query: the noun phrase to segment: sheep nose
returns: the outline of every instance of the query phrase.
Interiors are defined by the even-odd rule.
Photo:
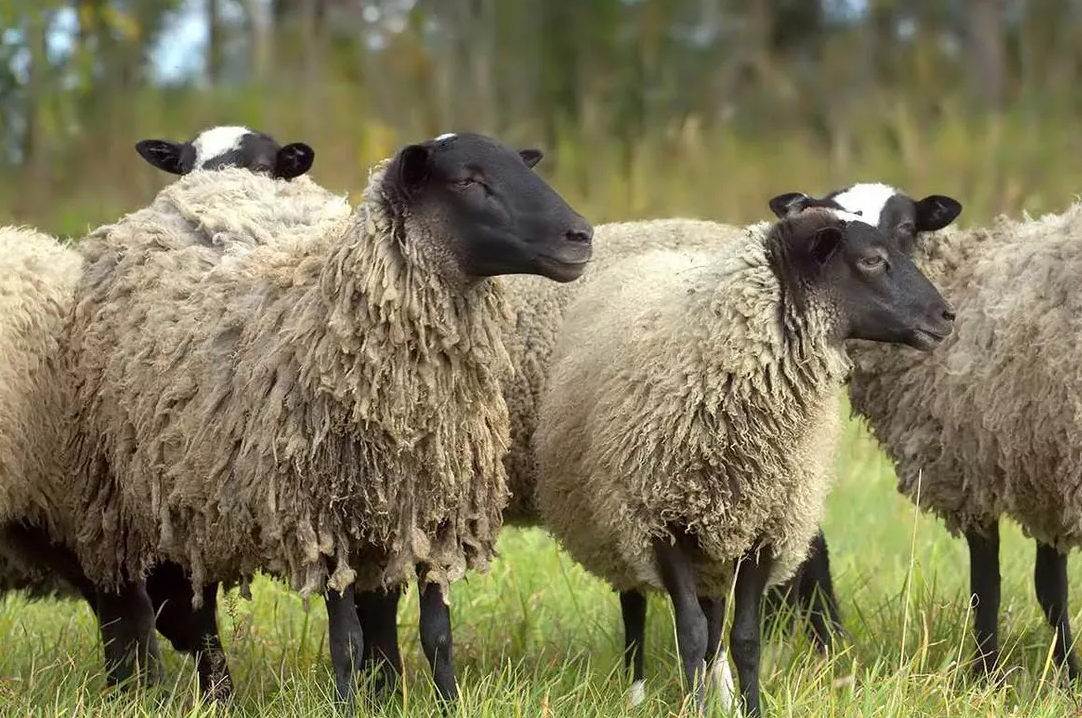
[[[953,322],[956,317],[956,313],[953,307],[949,306],[943,310],[942,315],[945,320]]]
[[[593,226],[589,224],[584,223],[571,227],[564,232],[563,237],[566,241],[578,243],[588,243],[592,240],[593,232]]]

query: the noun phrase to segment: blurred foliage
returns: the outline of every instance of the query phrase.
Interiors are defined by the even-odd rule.
[[[473,129],[546,150],[540,169],[594,220],[688,213],[738,222],[763,217],[769,195],[797,189],[816,192],[860,180],[894,181],[912,194],[949,193],[964,201],[963,222],[982,220],[997,212],[1055,210],[1073,199],[1079,180],[1082,61],[1082,0],[623,0],[0,0],[0,221],[30,222],[72,236],[146,202],[170,178],[144,164],[133,151],[134,141],[146,137],[186,138],[215,123],[243,123],[270,132],[283,141],[306,140],[318,151],[313,176],[327,186],[355,193],[364,186],[367,166],[406,142],[452,130]],[[190,38],[190,26],[204,29],[189,71],[163,79],[163,50]]]

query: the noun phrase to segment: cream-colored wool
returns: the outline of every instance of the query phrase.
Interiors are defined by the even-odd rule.
[[[507,492],[502,460],[509,442],[508,418],[499,383],[510,367],[499,325],[508,318],[497,280],[467,282],[445,254],[445,240],[403,212],[383,186],[387,160],[373,170],[360,205],[347,217],[329,194],[307,182],[286,183],[248,174],[237,195],[214,191],[230,170],[187,175],[166,189],[170,207],[184,206],[179,195],[200,198],[189,222],[178,222],[172,209],[159,218],[153,206],[93,233],[81,246],[89,262],[71,329],[79,398],[77,474],[89,489],[81,507],[87,519],[80,537],[80,554],[90,579],[106,583],[143,572],[159,557],[190,567],[196,590],[208,580],[231,584],[260,569],[282,575],[304,593],[343,588],[356,578],[360,590],[408,581],[420,563],[426,580],[446,584],[470,569],[485,570],[492,556]],[[208,244],[214,243],[243,250],[225,254]]]
[[[734,558],[766,546],[775,558],[770,581],[784,581],[802,561],[818,525],[833,472],[833,452],[840,429],[838,395],[849,365],[831,320],[834,312],[812,291],[802,311],[791,298],[785,301],[771,262],[785,232],[762,225],[713,250],[655,251],[617,263],[596,277],[567,307],[540,410],[535,441],[540,478],[537,497],[545,525],[577,561],[619,589],[663,589],[652,550],[652,539],[667,536],[670,524],[688,528],[703,549],[695,564],[699,594],[720,595],[729,588]],[[815,223],[826,213],[810,210],[798,221]]]
[[[949,228],[917,239],[915,262],[957,310],[954,333],[934,353],[926,354],[905,348],[856,342],[850,347],[855,366],[849,389],[854,412],[863,416],[895,462],[901,492],[939,515],[954,534],[969,528],[979,529],[1005,514],[1017,520],[1027,534],[1062,550],[1082,544],[1082,362],[1078,348],[1082,332],[1082,205],[1076,204],[1062,214],[1018,221],[1000,217],[988,228]]]
[[[65,418],[71,393],[68,372],[60,350],[63,326],[71,307],[74,288],[82,268],[81,255],[51,237],[28,228],[0,227],[0,524],[15,521],[29,521],[52,531],[69,527],[58,502],[69,496],[74,479],[66,473],[62,460],[69,426]]]
[[[508,298],[517,320],[505,329],[504,340],[516,371],[505,382],[504,393],[511,419],[511,448],[505,460],[512,497],[504,515],[505,522],[521,525],[537,524],[540,519],[534,495],[538,477],[533,441],[540,398],[545,389],[551,352],[557,340],[564,312],[571,299],[605,269],[622,259],[658,249],[708,248],[743,236],[744,228],[704,220],[674,218],[604,224],[595,227],[593,259],[582,278],[570,283],[556,283],[528,275],[507,276]],[[763,231],[770,224],[753,225]]]

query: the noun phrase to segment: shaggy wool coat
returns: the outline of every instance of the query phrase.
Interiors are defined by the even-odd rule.
[[[952,533],[985,528],[1005,514],[1015,519],[1027,534],[1062,550],[1082,544],[1082,354],[1082,205],[1077,204],[1060,214],[1018,221],[1002,217],[986,228],[949,228],[917,238],[915,262],[957,310],[954,332],[934,353],[926,354],[902,347],[853,342],[851,352],[855,365],[850,384],[851,406],[867,423],[894,461],[900,492],[941,517]]]
[[[189,568],[196,588],[208,581],[242,582],[259,568],[282,576],[303,593],[343,588],[356,579],[361,590],[402,583],[420,566],[423,580],[446,584],[470,569],[485,570],[492,556],[507,492],[502,459],[509,441],[508,418],[499,383],[510,366],[499,332],[507,317],[497,280],[463,282],[430,228],[418,223],[383,184],[387,161],[374,168],[359,206],[351,212],[345,201],[306,181],[281,182],[240,170],[191,173],[166,188],[152,206],[94,232],[80,245],[88,268],[79,286],[70,343],[77,383],[75,470],[87,490],[77,499],[86,518],[78,539],[89,577],[104,584],[144,573],[157,559],[166,558]]]
[[[839,392],[849,366],[827,303],[812,292],[801,307],[791,287],[786,301],[772,262],[771,234],[760,228],[708,251],[653,251],[618,263],[597,276],[567,307],[539,413],[535,442],[540,479],[537,498],[545,525],[577,561],[618,589],[662,590],[652,546],[656,538],[668,538],[671,525],[685,528],[696,537],[702,551],[695,559],[698,592],[718,596],[729,589],[733,560],[760,548],[772,554],[771,584],[787,579],[803,559],[820,520],[833,473],[833,455],[839,431]]]

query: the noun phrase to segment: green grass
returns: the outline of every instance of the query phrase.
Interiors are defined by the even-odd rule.
[[[913,506],[894,491],[892,469],[859,425],[850,424],[839,456],[837,488],[830,498],[826,526],[839,598],[854,642],[829,662],[817,658],[803,634],[769,637],[762,670],[766,712],[773,716],[1082,716],[1079,704],[1061,687],[1049,663],[1050,631],[1043,622],[1031,585],[1033,546],[1013,525],[1005,525],[1002,545],[1003,599],[1000,636],[1009,677],[1004,688],[992,689],[970,682],[964,663],[971,650],[965,595],[969,569],[963,541],[951,539],[934,518],[916,515]],[[651,598],[647,642],[647,702],[635,709],[624,708],[626,682],[619,657],[622,638],[617,596],[573,563],[541,530],[507,530],[501,540],[502,558],[486,576],[474,575],[454,588],[452,609],[462,716],[680,716],[682,708],[671,613],[664,597]],[[251,603],[232,594],[221,598],[222,632],[238,692],[227,709],[198,702],[193,665],[163,645],[167,678],[163,685],[124,696],[104,690],[100,648],[91,614],[82,602],[28,602],[15,595],[0,601],[0,713],[4,716],[287,716],[332,714],[332,681],[326,647],[326,621],[319,598],[305,611],[300,597],[263,578],[255,584]],[[406,667],[404,695],[380,707],[364,706],[360,715],[436,715],[432,686],[417,636],[417,595],[411,589],[398,617]],[[1071,560],[1071,577],[1082,577],[1077,560]]]

